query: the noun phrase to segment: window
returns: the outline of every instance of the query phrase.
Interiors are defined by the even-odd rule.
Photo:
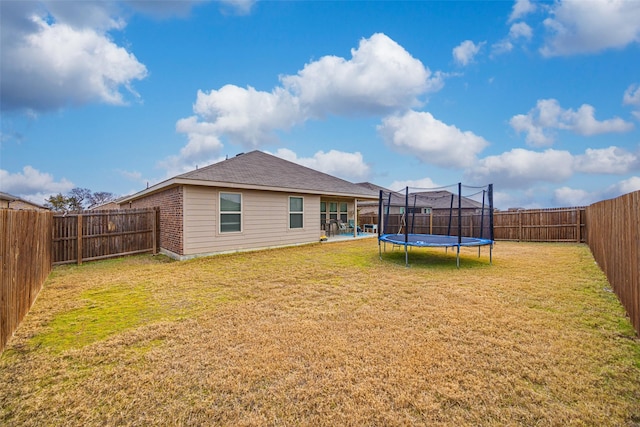
[[[289,197],[289,226],[291,229],[298,228],[303,228],[303,197]]]
[[[338,218],[338,213],[337,215],[338,209],[338,203],[336,202],[331,202],[329,203],[330,213],[330,220],[337,220]]]
[[[341,202],[340,205],[340,221],[344,223],[347,223],[348,217],[348,204],[345,202]]]
[[[242,231],[242,198],[240,193],[220,193],[220,233],[233,232],[238,232]]]
[[[320,206],[321,216],[321,224],[325,224],[327,220],[326,206],[326,202],[321,202]]]
[[[431,208],[415,208],[411,207],[409,208],[408,209],[408,213],[411,214],[417,213],[418,214],[431,214]]]

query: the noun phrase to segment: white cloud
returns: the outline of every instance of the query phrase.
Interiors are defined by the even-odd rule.
[[[352,58],[348,60],[337,56],[327,56],[306,65],[297,75],[283,76],[281,80],[284,87],[299,99],[301,104],[310,116],[319,117],[329,114],[348,115],[386,112],[400,108],[406,108],[420,104],[417,97],[426,92],[439,90],[443,84],[443,75],[436,73],[435,75],[418,60],[414,58],[401,46],[384,34],[378,33],[367,39],[361,39],[358,49],[351,49]]]
[[[586,206],[597,202],[603,200],[619,197],[619,196],[640,190],[640,177],[633,176],[629,178],[616,183],[604,189],[599,189],[591,192],[580,189],[575,189],[568,187],[563,187],[559,188],[554,191],[553,203],[558,206]]]
[[[573,173],[573,156],[567,151],[548,149],[542,152],[538,152],[516,148],[502,154],[488,157],[481,159],[466,172],[467,179],[476,182],[491,182],[501,187],[508,188],[525,188],[538,181],[547,182],[561,182],[571,177]]]
[[[524,16],[533,12],[536,10],[536,5],[529,0],[516,0],[515,4],[513,5],[512,12],[509,18],[509,22],[512,22],[523,17]]]
[[[409,111],[402,115],[394,115],[384,118],[382,124],[377,127],[378,132],[389,146],[396,150],[413,155],[426,163],[442,166],[465,167],[475,163],[477,154],[489,144],[485,139],[469,131],[462,131],[454,126],[446,124],[436,119],[429,112],[421,112]]]
[[[553,201],[554,205],[567,207],[574,206],[587,206],[599,200],[599,196],[597,194],[580,189],[574,189],[566,186],[555,189],[553,195]]]
[[[178,132],[187,134],[189,142],[179,155],[166,160],[162,164],[175,170],[180,165],[191,164],[198,155],[199,147],[207,147],[208,155],[221,150],[224,139],[251,150],[276,141],[278,131],[286,131],[308,120],[333,115],[353,116],[386,113],[420,104],[419,96],[429,92],[438,90],[443,86],[444,73],[433,73],[398,44],[385,35],[378,33],[367,39],[362,39],[357,49],[352,49],[352,59],[346,59],[334,56],[326,56],[306,65],[297,74],[280,77],[281,85],[269,92],[229,85],[207,92],[199,91],[193,108],[194,116],[178,121],[176,128]]]
[[[137,60],[135,56],[124,48],[116,45],[104,31],[123,28],[124,24],[121,20],[110,18],[106,10],[91,3],[78,4],[79,9],[87,12],[84,24],[80,19],[78,10],[72,13],[66,2],[58,3],[46,4],[58,12],[60,16],[71,23],[59,20],[54,16],[39,11],[16,7],[13,3],[2,6],[9,8],[9,17],[2,18],[2,24],[6,27],[8,20],[14,18],[18,21],[10,23],[8,28],[2,28],[2,49],[0,65],[2,98],[0,102],[2,110],[26,109],[33,111],[55,110],[66,106],[97,102],[119,105],[126,103],[121,88],[125,89],[135,97],[139,97],[131,86],[133,81],[145,78],[147,74],[146,67]]]
[[[0,169],[0,191],[14,195],[39,204],[43,204],[45,199],[52,194],[65,193],[69,192],[74,187],[73,183],[64,178],[56,182],[51,174],[42,172],[28,165],[24,167],[21,172],[11,173],[6,170]]]
[[[511,127],[519,133],[523,132],[527,134],[526,139],[527,143],[533,146],[542,146],[551,145],[554,141],[553,130],[567,130],[585,136],[589,136],[603,133],[620,132],[626,132],[633,129],[633,124],[616,117],[612,119],[601,121],[595,119],[595,108],[587,104],[583,104],[577,111],[570,109],[563,109],[555,99],[544,99],[537,102],[536,107],[529,111],[527,115],[515,115],[510,121]]]
[[[126,4],[131,7],[134,11],[159,19],[174,17],[185,17],[189,15],[194,6],[203,3],[205,3],[209,0],[191,0],[169,1],[130,0],[126,0]],[[245,6],[240,4],[239,14],[244,14]],[[221,1],[222,5],[223,4],[228,2]]]
[[[586,149],[585,154],[576,156],[574,160],[574,171],[593,174],[624,174],[640,167],[640,160],[638,156],[618,147],[612,146],[604,149]]]
[[[116,170],[122,176],[128,180],[135,182],[143,182],[142,176],[142,172],[137,171]]]
[[[397,180],[391,183],[389,188],[393,191],[401,191],[407,187],[415,190],[417,189],[424,190],[443,187],[441,185],[436,183],[430,178],[426,177],[421,179],[415,180],[407,180],[399,181]]]
[[[632,43],[640,41],[640,2],[636,1],[616,0],[594,0],[590,1],[576,0],[566,0],[553,3],[551,11],[552,17],[545,19],[544,24],[549,33],[545,44],[541,49],[541,53],[545,56],[558,56],[578,54],[594,53],[613,48],[622,48]]]
[[[486,42],[482,42],[475,44],[470,40],[465,40],[458,46],[454,48],[452,53],[455,61],[457,63],[460,65],[465,66],[472,62],[475,57],[479,52]]]
[[[633,105],[640,106],[640,85],[635,84],[631,84],[624,93],[623,98],[623,105]]]
[[[513,50],[513,43],[507,38],[493,44],[491,48],[491,55],[492,57],[498,55],[504,54],[509,52]]]
[[[567,151],[550,149],[540,152],[517,148],[499,155],[489,156],[480,160],[466,171],[466,180],[480,182],[492,182],[502,188],[516,188],[523,189],[530,188],[535,184],[541,182],[559,183],[568,180],[576,173],[595,174],[616,174],[620,175],[635,171],[640,169],[640,159],[637,155],[620,148],[614,146],[603,149],[586,149],[583,155],[574,155]],[[602,195],[592,193],[591,197],[595,200]]]
[[[628,87],[623,96],[623,105],[632,105],[640,108],[640,86],[636,84],[633,84]],[[636,118],[640,122],[640,110],[636,110],[631,112],[632,116]]]
[[[207,134],[218,136],[225,135],[232,142],[248,148],[255,148],[261,145],[275,140],[274,130],[287,130],[305,119],[299,105],[299,100],[282,88],[276,88],[271,92],[257,91],[250,86],[246,89],[231,85],[227,85],[218,90],[211,90],[208,94],[198,90],[196,103],[194,105],[194,112],[205,121],[200,123],[202,128],[207,128]]]
[[[253,6],[257,0],[220,0],[220,2],[230,8],[236,13],[240,15],[245,15],[250,13]]]
[[[493,44],[491,48],[491,56],[501,55],[512,51],[515,43],[521,42],[521,40],[528,41],[533,37],[533,30],[529,25],[523,22],[519,22],[511,25],[509,33],[507,37]]]
[[[219,154],[223,146],[217,135],[214,124],[206,122],[199,122],[197,116],[192,116],[178,121],[176,125],[176,132],[188,134],[188,142],[180,151],[178,155],[173,155],[158,162],[157,166],[166,171],[166,176],[171,177],[194,169],[199,165],[201,166],[213,163],[219,160]]]
[[[527,24],[523,22],[514,23],[510,28],[509,34],[509,38],[514,39],[521,39],[530,40],[533,35],[533,31],[531,27]]]
[[[607,193],[612,197],[617,197],[617,196],[629,193],[640,190],[640,176],[633,176],[616,184],[612,186],[607,189]]]
[[[360,152],[351,153],[333,150],[327,152],[319,151],[309,158],[299,158],[293,150],[285,149],[278,149],[274,155],[284,159],[322,172],[349,180],[354,181],[364,180],[368,178],[370,174],[370,167],[366,164],[362,155]]]

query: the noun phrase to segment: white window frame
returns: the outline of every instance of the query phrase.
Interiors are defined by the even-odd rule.
[[[288,210],[289,214],[288,219],[288,223],[289,229],[296,230],[300,229],[304,229],[304,221],[305,223],[304,216],[305,218],[304,212],[305,214],[304,205],[305,205],[304,201],[304,197],[300,196],[289,196],[288,199]],[[302,202],[302,210],[300,211],[292,211],[291,208],[291,200],[293,199],[300,199]],[[302,223],[300,227],[292,227],[291,220],[291,216],[293,215],[301,215],[302,217]]]
[[[242,193],[234,192],[220,191],[218,197],[219,206],[218,213],[219,223],[218,230],[220,234],[239,233],[243,232],[243,197]],[[240,196],[240,211],[222,211],[222,197],[227,194],[232,195],[236,195]],[[222,230],[223,220],[222,222],[223,215],[229,215],[231,214],[236,215],[240,214],[239,226],[239,230],[235,230],[225,231]]]

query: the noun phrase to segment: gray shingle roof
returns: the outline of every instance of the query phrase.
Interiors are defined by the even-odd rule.
[[[24,203],[43,209],[48,209],[46,207],[36,203],[32,202],[11,194],[3,192],[0,192],[0,200],[4,200],[10,202],[20,202]]]
[[[377,196],[377,192],[347,181],[315,170],[260,151],[256,150],[192,171],[174,177],[183,180],[208,181],[233,184],[310,191],[331,194],[340,194],[370,198]]]
[[[435,209],[451,209],[451,197],[454,196],[454,208],[458,207],[457,195],[450,192],[441,190],[442,191],[428,191],[413,193],[409,193],[409,203],[412,208],[414,205],[414,198],[416,207],[429,207]],[[481,209],[483,204],[472,199],[462,196],[460,203],[462,209]],[[404,192],[391,192],[391,197],[390,204],[393,206],[405,206],[405,196]],[[384,199],[385,204],[389,203],[389,191],[374,184],[366,183],[362,183],[358,185],[364,185],[370,188],[377,187],[385,192]]]

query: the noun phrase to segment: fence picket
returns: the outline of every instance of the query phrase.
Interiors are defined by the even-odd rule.
[[[53,215],[49,212],[29,211],[0,209],[0,353],[22,320],[33,304],[52,267],[52,241]]]
[[[602,201],[589,206],[586,211],[587,223],[588,243],[596,261],[607,277],[614,291],[625,308],[637,333],[640,334],[640,190],[614,199]]]
[[[54,265],[69,263],[76,263],[80,264],[84,261],[109,258],[123,255],[148,252],[157,253],[157,230],[155,219],[159,209],[126,209],[126,210],[94,211],[87,211],[76,214],[54,215],[53,260]]]

